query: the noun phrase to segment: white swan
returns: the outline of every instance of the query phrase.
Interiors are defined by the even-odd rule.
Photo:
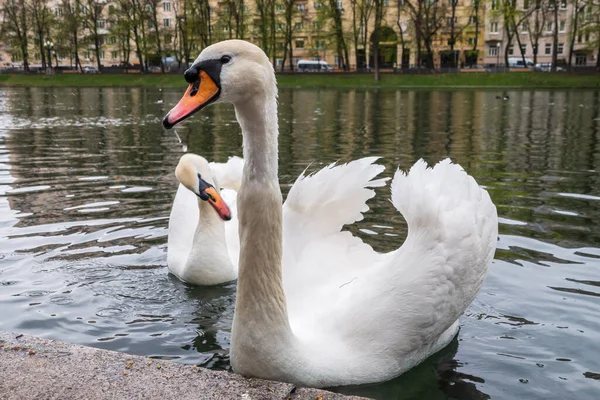
[[[176,170],[176,177],[181,182],[176,194],[169,219],[167,261],[169,271],[185,282],[197,285],[213,285],[231,281],[237,279],[238,273],[239,238],[235,204],[237,192],[230,189],[219,190],[221,181],[231,188],[240,187],[242,162],[239,157],[234,157],[224,164],[208,163],[206,159],[194,154],[185,154],[181,158]],[[234,218],[232,222],[226,224],[222,221]]]
[[[317,387],[358,384],[388,380],[406,371],[449,343],[458,330],[458,318],[476,296],[494,254],[497,236],[497,212],[487,193],[457,165],[445,160],[429,170],[423,161],[417,162],[407,175],[397,171],[392,182],[392,201],[408,222],[409,234],[399,250],[380,255],[347,232],[340,232],[341,226],[354,221],[362,210],[352,210],[354,197],[330,204],[327,191],[300,193],[322,204],[322,211],[314,218],[304,219],[305,229],[294,232],[299,237],[296,252],[286,254],[285,263],[295,264],[282,275],[282,199],[277,176],[278,156],[277,87],[272,65],[259,47],[234,39],[205,48],[184,76],[190,85],[180,101],[162,121],[168,129],[212,102],[232,102],[243,133],[244,172],[237,198],[241,248],[236,302],[231,341],[231,362],[235,371],[245,375]]]
[[[231,157],[227,163],[210,163],[201,156],[189,153],[182,156],[176,170],[176,176],[180,184],[174,200],[169,221],[167,265],[170,271],[182,280],[195,285],[214,285],[237,279],[239,251],[240,247],[236,206],[236,196],[242,181],[243,161],[240,157]],[[366,201],[374,195],[374,191],[366,189],[384,185],[387,179],[372,180],[385,168],[374,163],[377,157],[368,157],[340,165],[332,164],[309,176],[301,174],[292,187],[285,204],[292,204],[284,208],[284,218],[287,236],[284,251],[294,253],[303,239],[296,234],[305,229],[306,221],[321,211],[322,204],[303,194],[312,192],[316,195],[323,190],[330,194],[329,201],[347,202],[347,197],[354,199],[353,209],[367,211]],[[202,192],[208,189],[217,202],[211,202],[209,197]],[[217,187],[211,191],[212,184]],[[218,193],[218,187],[224,188]],[[231,218],[231,222],[223,221]]]

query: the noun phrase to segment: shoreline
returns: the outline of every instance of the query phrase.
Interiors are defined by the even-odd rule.
[[[457,90],[508,89],[515,90],[538,89],[546,90],[561,89],[600,89],[600,74],[582,74],[533,72],[444,74],[411,75],[399,74],[383,74],[380,83],[375,82],[371,74],[309,74],[277,74],[278,86],[282,88],[305,88],[322,89],[326,88],[347,89],[366,89]],[[45,75],[0,74],[0,87],[137,87],[184,88],[186,84],[181,74],[68,74],[59,74],[49,77]]]
[[[52,398],[106,399],[123,398],[166,399],[266,399],[312,400],[317,399],[344,400],[359,400],[364,398],[348,396],[319,389],[299,388],[292,384],[248,378],[233,373],[180,364],[174,362],[61,342],[28,335],[0,331],[0,391],[6,400]]]

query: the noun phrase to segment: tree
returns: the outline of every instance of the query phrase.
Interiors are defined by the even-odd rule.
[[[518,31],[518,27],[521,26],[524,21],[526,21],[533,11],[533,9],[523,11],[518,9],[517,0],[502,0],[502,14],[505,32],[507,41],[506,42],[504,51],[505,65],[508,65],[509,49],[512,44],[512,40],[516,37],[519,49],[522,49],[520,38]]]
[[[344,71],[349,71],[349,62],[348,49],[344,37],[342,15],[343,10],[341,7],[341,2],[338,2],[338,0],[329,0],[329,12],[330,16],[333,20],[334,24],[335,39],[336,45],[336,51],[338,59],[342,64],[337,66],[342,67]]]
[[[75,67],[79,69],[81,73],[83,70],[79,56],[79,39],[80,31],[83,26],[83,18],[81,14],[81,5],[80,0],[62,0],[62,6],[61,10],[63,17],[63,22],[66,35],[70,40],[72,46],[75,63]]]
[[[30,26],[30,22],[27,16],[27,8],[24,0],[5,0],[4,6],[2,9],[4,16],[3,21],[5,34],[13,39],[13,43],[16,42],[19,48],[23,62],[24,71],[29,73],[28,36]]]
[[[415,30],[415,40],[417,45],[418,59],[418,65],[422,65],[422,47],[425,47],[427,55],[425,65],[430,69],[434,69],[433,56],[433,41],[443,24],[443,20],[445,15],[445,7],[439,1],[421,0],[415,0],[413,1],[406,1],[407,10]]]
[[[31,20],[34,26],[37,38],[39,51],[40,51],[42,67],[44,70],[46,67],[46,58],[45,39],[50,30],[51,14],[47,6],[47,0],[33,0],[29,5],[28,10],[31,16]],[[51,60],[48,60],[49,65],[52,65]]]
[[[553,26],[554,26],[553,33],[552,58],[551,72],[556,72],[557,68],[558,44],[558,14],[559,4],[558,0],[550,0],[551,6],[552,4],[554,21]]]
[[[202,22],[196,27],[198,36],[200,40],[200,44],[202,48],[206,47],[212,43],[211,14],[211,8],[208,0],[196,0],[196,9],[195,11],[198,16],[198,20]]]
[[[375,16],[373,36],[372,43],[373,52],[374,68],[374,77],[375,81],[380,81],[379,49],[380,41],[380,37],[381,25],[383,17],[383,0],[374,0]]]
[[[284,23],[279,25],[283,35],[284,43],[284,53],[281,68],[283,72],[289,51],[289,63],[290,69],[292,72],[294,68],[293,63],[293,49],[292,45],[294,28],[295,30],[294,18],[297,9],[296,7],[295,0],[282,0],[283,10],[283,19]]]
[[[99,28],[100,21],[104,22],[103,19],[103,10],[106,3],[100,0],[86,0],[87,8],[83,15],[85,15],[84,20],[87,28],[94,43],[94,49],[98,71],[101,71],[102,66],[100,54],[101,48],[101,38]]]
[[[451,61],[452,59],[451,66],[455,69],[457,66],[457,59],[454,52],[455,46],[458,40],[461,36],[466,27],[471,23],[472,18],[470,18],[466,24],[458,24],[457,9],[458,4],[459,6],[459,0],[449,0],[450,10],[450,17],[447,18],[447,22],[449,31],[449,36],[448,40],[450,47],[450,53],[452,56]],[[477,16],[474,17],[477,19]]]
[[[475,25],[474,37],[472,51],[477,51],[478,46],[478,42],[480,30],[480,21],[481,23],[480,16],[481,4],[482,0],[473,0],[472,3],[471,14],[471,18]]]
[[[273,65],[276,65],[276,41],[275,28],[276,24],[275,11],[275,0],[255,0],[256,10],[259,18],[259,22],[256,27],[258,30],[258,39],[262,49],[267,55],[271,55]]]
[[[569,34],[570,38],[569,53],[568,59],[568,63],[569,69],[572,65],[572,61],[574,52],[575,40],[578,34],[579,30],[580,15],[585,8],[585,0],[573,0],[573,11],[572,11],[570,27],[571,29]]]
[[[361,66],[358,49],[362,46],[364,52],[365,62],[368,63],[367,56],[368,32],[368,26],[374,7],[374,3],[369,0],[350,0],[350,3],[352,11],[352,34],[354,42],[355,54],[356,59],[355,61],[357,70]],[[399,0],[399,5],[401,0]]]
[[[537,60],[539,49],[539,40],[543,35],[547,20],[548,6],[548,0],[535,0],[531,5],[533,9],[527,21],[527,26],[528,32],[533,49],[533,61],[534,65],[537,64]],[[522,61],[523,59],[523,65],[527,65],[525,59],[525,55],[523,51],[521,51]],[[556,30],[559,27],[555,27]]]
[[[120,4],[118,8],[113,6],[109,6],[109,13],[108,17],[111,22],[110,32],[116,43],[119,50],[120,57],[122,64],[126,68],[130,65],[131,43],[131,29],[128,18],[125,13],[128,12],[128,8],[123,9],[124,4]],[[126,3],[124,7],[127,7]]]
[[[145,0],[146,8],[149,15],[150,16],[149,21],[154,31],[155,41],[156,41],[157,53],[160,59],[160,64],[161,72],[164,73],[165,69],[163,59],[164,55],[163,50],[161,39],[161,33],[163,33],[160,28],[158,17],[158,10],[159,4],[162,4],[162,0]],[[166,31],[167,27],[164,27]]]

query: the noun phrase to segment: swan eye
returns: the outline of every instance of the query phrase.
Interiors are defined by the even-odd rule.
[[[222,64],[226,64],[227,63],[231,60],[231,56],[227,55],[225,55],[221,57],[220,61]]]

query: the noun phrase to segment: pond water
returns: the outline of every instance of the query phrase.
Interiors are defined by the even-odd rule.
[[[500,235],[496,257],[480,294],[462,317],[460,335],[449,347],[405,375],[387,383],[336,390],[387,399],[526,399],[598,399],[600,386],[600,91],[510,91],[508,102],[497,98],[501,91],[287,90],[280,92],[280,180],[284,194],[307,165],[311,171],[337,160],[346,161],[366,155],[380,155],[390,177],[398,165],[406,169],[421,157],[432,164],[447,156],[459,163],[488,190],[500,213]],[[213,368],[230,369],[228,353],[236,284],[196,289],[167,274],[166,251],[168,214],[177,186],[173,171],[184,149],[221,162],[242,152],[242,139],[231,105],[211,106],[175,131],[164,131],[159,122],[184,90],[97,88],[0,88],[0,329]],[[406,233],[406,223],[389,202],[389,189],[385,188],[370,202],[371,212],[351,230],[382,252],[399,247]]]

